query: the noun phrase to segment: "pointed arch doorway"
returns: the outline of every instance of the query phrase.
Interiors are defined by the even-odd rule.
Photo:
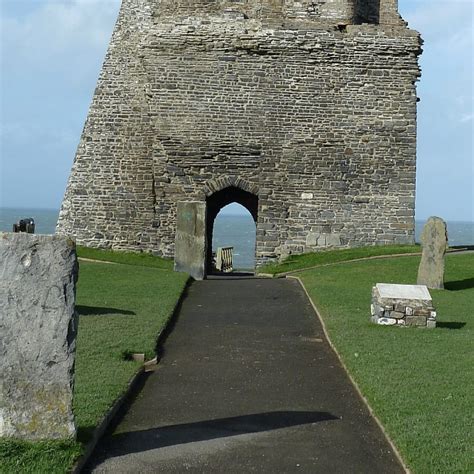
[[[258,217],[258,194],[249,190],[245,190],[231,182],[226,186],[214,191],[208,190],[205,202],[199,201],[177,202],[177,216],[175,248],[175,270],[188,273],[197,280],[205,278],[212,269],[212,246],[214,223],[217,216],[221,209],[229,204],[236,202],[247,209],[256,224]],[[249,185],[247,188],[253,189]]]
[[[212,273],[212,247],[214,227],[215,221],[217,216],[222,209],[232,203],[238,203],[250,212],[256,226],[258,215],[258,196],[250,192],[235,186],[229,186],[214,193],[207,197],[206,202],[207,215],[206,222],[206,274]]]

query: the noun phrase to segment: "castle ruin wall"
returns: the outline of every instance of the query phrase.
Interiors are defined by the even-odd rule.
[[[170,258],[174,255],[177,201],[205,201],[211,190],[218,191],[231,182],[258,195],[256,258],[258,264],[290,254],[329,248],[414,242],[414,215],[416,164],[416,82],[420,74],[418,63],[421,42],[418,33],[407,28],[398,14],[393,0],[382,1],[375,15],[387,23],[358,23],[363,15],[371,21],[370,1],[361,6],[361,1],[309,2],[197,2],[192,13],[187,1],[124,0],[71,173],[58,224],[58,233],[75,236],[79,244],[107,248],[150,251]],[[319,11],[307,9],[309,4],[319,5]]]

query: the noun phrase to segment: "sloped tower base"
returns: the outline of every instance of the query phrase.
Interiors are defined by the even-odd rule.
[[[418,58],[421,41],[417,32],[408,29],[397,13],[396,0],[272,1],[268,0],[216,1],[124,0],[78,149],[60,215],[57,232],[76,237],[79,244],[95,247],[150,251],[170,258],[174,255],[177,202],[184,201],[212,203],[211,221],[230,198],[245,205],[253,215],[257,226],[256,258],[258,264],[286,255],[328,248],[413,242],[416,156],[416,81],[419,76]],[[212,235],[212,222],[207,222],[207,241]]]

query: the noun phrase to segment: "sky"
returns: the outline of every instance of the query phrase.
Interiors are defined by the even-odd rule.
[[[120,0],[0,0],[0,207],[44,208],[59,209],[72,163],[120,5]],[[411,27],[421,32],[425,42],[421,63],[423,75],[419,83],[417,188],[416,219],[425,219],[431,215],[437,215],[447,220],[474,221],[474,173],[473,140],[474,131],[473,34],[474,0],[399,0],[399,10]],[[229,213],[240,212],[236,207],[231,206]]]

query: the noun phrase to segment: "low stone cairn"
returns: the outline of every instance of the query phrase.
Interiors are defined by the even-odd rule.
[[[77,317],[75,307],[75,291],[78,274],[78,265],[74,242],[66,237],[0,232],[0,437],[31,440],[66,439],[75,438],[76,432],[72,408]]]
[[[408,327],[409,326],[435,328],[436,326],[436,312],[428,288],[424,285],[411,285],[389,284],[378,283],[372,290],[371,321],[380,325]]]

